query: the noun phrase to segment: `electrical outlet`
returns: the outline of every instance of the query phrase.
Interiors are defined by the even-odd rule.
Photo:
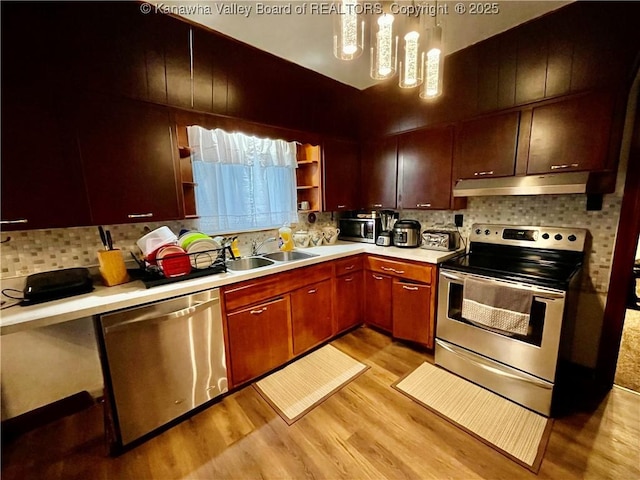
[[[454,217],[454,221],[456,226],[458,227],[462,227],[463,223],[463,215],[461,214],[455,214]]]

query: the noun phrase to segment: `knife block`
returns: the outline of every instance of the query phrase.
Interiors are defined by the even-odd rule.
[[[130,280],[121,251],[122,250],[101,250],[97,252],[99,263],[99,270],[105,285],[110,287],[131,281]]]

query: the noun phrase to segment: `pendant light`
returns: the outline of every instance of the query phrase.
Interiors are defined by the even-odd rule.
[[[339,4],[339,14],[335,15],[334,24],[334,33],[333,37],[334,43],[334,56],[339,59],[344,60],[352,60],[360,56],[363,50],[364,38],[364,21],[360,22],[358,13],[362,10],[358,0],[342,0]]]
[[[413,88],[419,86],[423,80],[424,54],[421,50],[420,41],[420,35],[419,30],[415,29],[408,32],[404,37],[404,55],[403,60],[400,64],[400,75],[399,86],[402,88]]]
[[[428,99],[437,97],[442,94],[443,76],[444,56],[442,50],[442,30],[436,16],[436,25],[428,30],[427,50],[425,64],[424,68],[425,72],[425,79],[419,95],[422,99]]]
[[[373,79],[380,80],[389,78],[395,75],[397,67],[397,59],[398,37],[393,35],[394,16],[389,13],[383,13],[377,20],[377,29],[372,28],[373,35],[372,40],[370,64],[370,75]]]

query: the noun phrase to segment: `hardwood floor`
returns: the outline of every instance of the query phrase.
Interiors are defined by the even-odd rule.
[[[323,478],[327,479],[406,478],[498,479],[537,478],[534,474],[425,409],[390,387],[392,383],[430,357],[370,329],[360,328],[334,341],[333,345],[368,365],[370,369],[290,427],[277,415],[251,386],[247,387],[143,444],[116,458],[107,457],[102,434],[102,411],[99,405],[28,433],[3,447],[2,480],[33,478],[52,479],[180,479]],[[556,420],[538,477],[544,479],[621,479],[640,478],[640,395],[615,387],[595,412],[576,414]]]

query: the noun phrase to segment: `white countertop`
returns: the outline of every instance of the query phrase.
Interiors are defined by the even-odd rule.
[[[97,283],[93,292],[76,296],[25,307],[16,306],[0,311],[0,335],[46,326],[126,308],[219,287],[237,282],[260,277],[361,253],[366,253],[433,264],[439,263],[461,252],[446,252],[412,248],[384,247],[363,243],[339,242],[334,245],[301,249],[302,251],[319,255],[312,258],[290,262],[280,263],[250,270],[216,274],[154,287],[147,289],[141,281],[135,281],[112,287],[106,287]]]

